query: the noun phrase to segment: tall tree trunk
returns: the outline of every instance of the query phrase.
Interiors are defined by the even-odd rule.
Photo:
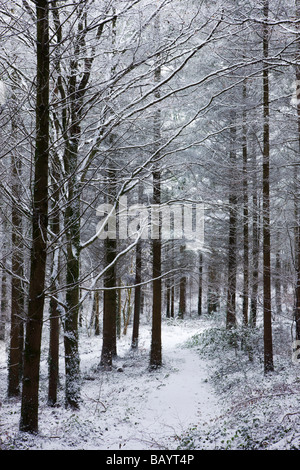
[[[75,409],[79,409],[80,395],[80,375],[79,338],[78,321],[79,323],[80,273],[80,184],[76,174],[78,155],[79,137],[81,132],[78,111],[79,104],[76,99],[76,75],[72,75],[71,80],[70,92],[71,100],[71,123],[69,144],[66,150],[65,159],[65,166],[68,177],[68,200],[65,215],[66,238],[67,242],[66,283],[67,283],[66,294],[66,309],[63,322],[64,330],[65,366],[66,379],[65,388],[65,394],[66,406]]]
[[[57,402],[57,395],[59,380],[59,333],[60,311],[56,299],[51,295],[50,302],[50,328],[49,351],[48,364],[49,372],[48,395],[48,404],[51,406],[55,406]]]
[[[39,374],[44,303],[44,295],[47,249],[48,199],[48,173],[49,151],[49,9],[48,0],[36,0],[36,27],[37,31],[36,40],[37,70],[36,105],[36,140],[34,166],[33,209],[32,224],[32,243],[28,311],[26,327],[22,397],[20,430],[34,433],[38,431],[38,406]]]
[[[2,231],[3,235],[2,252],[2,260],[3,266],[1,276],[1,302],[0,307],[1,311],[0,316],[1,314],[0,323],[0,340],[5,340],[5,334],[7,317],[8,309],[8,289],[7,266],[8,259],[7,258],[7,240],[6,236],[7,232],[7,224],[5,218],[2,222]]]
[[[79,409],[80,393],[80,375],[79,338],[78,324],[79,318],[79,306],[80,288],[79,284],[80,270],[80,210],[79,189],[74,179],[77,177],[74,175],[77,159],[77,143],[76,134],[74,134],[74,140],[69,151],[69,161],[70,167],[68,172],[69,176],[69,182],[68,186],[69,200],[65,215],[65,220],[67,243],[66,284],[67,282],[66,295],[66,309],[63,322],[64,330],[65,366],[66,379],[65,388],[65,392],[66,406],[75,409]]]
[[[298,192],[299,194],[298,183],[298,170],[296,166],[294,169],[294,210],[295,226],[294,235],[295,239],[294,248],[294,261],[296,277],[295,296],[294,316],[295,322],[295,326],[296,340],[300,340],[300,228],[299,209]],[[300,151],[300,103],[296,106],[299,107],[298,114],[298,121],[299,143],[299,153]]]
[[[245,107],[246,107],[247,89],[247,84],[246,79],[243,84],[243,100],[244,104],[243,119],[243,143],[242,147],[243,159],[243,304],[242,308],[243,312],[243,324],[248,326],[248,315],[249,293],[249,237],[248,214],[249,213],[248,206],[248,159],[247,136],[247,124],[246,119],[247,117]]]
[[[151,340],[150,363],[150,369],[154,369],[159,368],[162,364],[161,322],[162,312],[162,286],[161,275],[162,271],[161,264],[161,225],[158,214],[156,222],[152,221],[152,226],[157,224],[154,228],[155,235],[152,241],[152,271],[153,275],[152,290],[152,333]],[[154,112],[154,147],[155,159],[153,163],[154,169],[152,173],[153,179],[153,204],[159,207],[161,203],[161,181],[160,158],[159,148],[161,140],[161,111],[159,107]],[[161,67],[158,62],[155,71],[154,81],[157,86],[161,81]],[[160,19],[158,14],[155,20],[155,34],[156,40],[159,40],[160,34]],[[155,98],[160,99],[160,90],[155,92]],[[158,56],[158,61],[161,59]]]
[[[116,269],[114,264],[111,268],[107,270],[104,276],[104,287],[103,308],[103,339],[101,355],[100,366],[107,370],[111,369],[113,357],[116,355],[116,323],[118,307],[116,285]],[[106,265],[112,264],[116,256],[116,240],[107,238],[105,241],[105,261]]]
[[[298,197],[298,184],[296,180],[295,189],[295,226],[296,224],[295,231],[295,266],[296,276],[295,299],[295,305],[294,312],[295,326],[296,340],[300,340],[300,222],[299,218]],[[299,118],[298,116],[299,124],[299,152],[300,150],[300,108],[299,111]]]
[[[180,279],[179,288],[179,309],[178,316],[183,319],[186,313],[186,276],[182,275]],[[185,247],[183,246],[180,247],[181,258],[181,262],[183,262]]]
[[[167,278],[165,286],[166,290],[166,317],[169,318],[170,318],[170,314],[171,300],[171,289],[170,280],[168,279]]]
[[[182,275],[180,279],[179,286],[179,310],[178,314],[179,318],[184,318],[184,317],[186,313],[186,276]],[[185,246],[182,245],[180,248],[181,262],[182,265],[184,261]]]
[[[94,310],[95,308],[94,330],[95,336],[99,336],[100,334],[100,318],[99,320],[100,312],[100,298],[99,291],[95,291],[94,296]]]
[[[186,277],[184,276],[180,278],[179,295],[179,312],[178,314],[179,318],[183,319],[186,313]]]
[[[259,271],[259,213],[258,200],[257,173],[257,169],[256,154],[253,150],[252,163],[253,180],[252,195],[252,213],[253,211],[252,220],[252,286],[251,293],[250,316],[250,323],[252,327],[256,327],[257,315],[258,289]]]
[[[174,280],[173,278],[171,287],[170,304],[170,314],[171,318],[174,318],[175,308],[175,291]]]
[[[80,248],[81,226],[81,207],[80,203],[81,187],[80,177],[77,173],[79,146],[81,131],[81,126],[83,99],[90,74],[90,69],[84,74],[82,80],[78,82],[79,64],[79,58],[83,41],[82,32],[85,19],[84,5],[80,5],[78,32],[75,45],[74,54],[70,63],[70,75],[68,85],[70,116],[70,123],[68,136],[66,143],[64,158],[65,171],[68,177],[67,206],[65,213],[66,241],[67,246],[66,279],[67,286],[66,291],[66,310],[63,323],[64,329],[65,367],[66,382],[65,387],[65,396],[66,406],[75,410],[79,408],[80,396],[80,363],[79,350],[80,280]]]
[[[114,263],[113,266],[106,271],[104,277],[104,287],[109,288],[110,289],[104,290],[103,299],[103,339],[100,366],[108,370],[112,368],[112,360],[117,354],[117,321],[119,309],[118,308],[118,293],[116,289],[111,289],[117,286],[116,266]],[[114,168],[114,162],[109,162],[108,167],[107,179],[108,181],[108,198],[107,202],[114,205],[116,196],[116,171]],[[108,237],[105,241],[104,247],[105,251],[105,261],[107,265],[113,262],[117,254],[117,244],[116,240]],[[112,57],[114,57],[117,30],[116,29],[116,22],[115,9],[113,6],[112,11],[114,18],[112,21],[111,32],[111,39]],[[110,71],[112,77],[115,71],[115,65],[113,62]],[[111,134],[110,139],[110,144],[113,145],[115,135]]]
[[[218,301],[218,293],[216,287],[216,272],[215,268],[212,263],[211,263],[208,268],[208,282],[207,303],[207,308],[208,314],[211,314],[217,311]]]
[[[134,350],[138,347],[139,331],[140,318],[141,304],[141,285],[137,285],[141,283],[142,254],[142,249],[141,240],[139,240],[136,247],[136,256],[135,279],[135,283],[136,285],[134,293],[134,314],[133,323],[132,342],[131,346]]]
[[[170,286],[170,317],[173,318],[174,318],[175,312],[175,290],[174,279],[174,275],[172,275],[170,281],[171,285]],[[174,267],[174,240],[172,240],[171,243],[171,268],[173,271]]]
[[[57,157],[53,163],[53,187],[52,206],[53,216],[51,222],[51,231],[55,238],[53,248],[52,269],[50,281],[50,288],[51,292],[49,308],[50,326],[49,351],[48,360],[48,373],[49,377],[48,390],[48,404],[53,407],[57,402],[57,392],[59,380],[59,338],[60,316],[60,310],[56,296],[56,290],[58,286],[59,266],[59,248],[57,245],[57,239],[59,235],[60,229],[59,198],[59,187],[58,183],[59,179],[59,174],[57,166],[58,162]]]
[[[11,218],[12,224],[12,262],[11,269],[12,273],[11,290],[11,317],[10,344],[8,360],[8,396],[12,397],[20,395],[20,382],[22,373],[23,345],[24,297],[22,277],[23,277],[23,253],[22,216],[15,202],[12,203],[12,214]],[[20,197],[21,160],[17,159],[13,151],[12,158],[12,194],[17,201]]]
[[[296,165],[295,170],[295,198],[294,196],[295,204],[295,226],[296,224],[295,233],[295,263],[296,277],[295,300],[295,312],[294,310],[296,340],[300,340],[300,221],[299,198],[298,175],[298,169]],[[296,79],[296,83],[297,91],[299,90],[300,78],[300,32],[298,32],[297,36]],[[296,97],[297,115],[298,146],[299,155],[300,153],[300,98],[298,93]],[[298,21],[300,18],[300,0],[295,0],[296,10],[296,17]]]
[[[162,300],[161,289],[162,289],[161,282],[161,249],[160,226],[158,226],[159,235],[157,239],[152,239],[152,271],[153,275],[152,290],[152,332],[151,341],[150,364],[150,368],[153,369],[160,367],[162,364],[162,355],[161,332],[161,304]],[[155,171],[153,174],[153,204],[158,205],[160,204],[160,197],[161,193],[160,182],[160,171]]]
[[[275,265],[275,296],[276,314],[279,315],[282,313],[282,309],[281,290],[281,260],[280,251],[279,248],[276,252]]]
[[[136,286],[134,292],[134,304],[133,327],[131,347],[134,349],[138,348],[139,330],[141,310],[141,288],[140,284],[142,279],[142,240],[140,239],[136,246],[136,252],[135,275],[135,282]],[[140,181],[138,191],[138,203],[141,204],[143,195],[143,187]]]
[[[263,56],[264,60],[263,67],[263,114],[264,118],[263,135],[263,186],[262,190],[263,194],[263,291],[264,333],[264,368],[265,374],[274,370],[273,361],[272,323],[271,310],[271,251],[270,228],[270,136],[269,119],[270,115],[269,110],[269,67],[267,62],[269,54],[269,25],[268,27],[269,4],[269,0],[264,0],[264,14],[265,22],[263,26]]]
[[[198,315],[201,316],[202,314],[202,303],[203,279],[203,256],[202,252],[199,252],[199,265],[198,270],[199,268],[198,285]]]
[[[108,370],[112,367],[112,358],[117,355],[117,349],[116,345],[117,335],[118,295],[116,287],[117,285],[116,264],[114,263],[104,274],[104,288],[103,299],[103,339],[100,366]],[[107,180],[107,194],[108,192],[107,200],[108,204],[114,204],[116,195],[116,175],[113,163],[112,161],[109,165]],[[117,242],[115,238],[110,235],[104,240],[105,260],[105,265],[108,266],[115,261],[117,253]],[[111,144],[113,138],[111,136]]]
[[[226,322],[226,328],[233,328],[236,324],[236,288],[237,266],[237,221],[237,203],[236,190],[234,178],[236,167],[236,153],[235,149],[236,131],[234,119],[232,118],[230,136],[231,136],[230,165],[230,178],[229,187],[230,185],[229,194],[229,227],[228,250],[228,278],[227,299]]]
[[[8,308],[8,295],[7,282],[8,284],[7,275],[7,270],[6,272],[7,264],[7,241],[6,237],[7,231],[7,225],[5,219],[2,222],[2,231],[3,235],[2,250],[2,260],[3,266],[1,274],[1,288],[0,321],[0,340],[3,341],[5,340],[6,327]]]
[[[1,289],[0,320],[0,340],[3,341],[5,340],[5,335],[7,316],[7,310],[8,306],[7,297],[7,283],[6,262],[6,257],[4,257],[3,262],[3,267],[1,275]],[[6,250],[5,243],[3,243],[2,247],[4,254]]]
[[[122,317],[122,290],[120,289],[118,289],[117,294],[117,310],[116,329],[116,334],[118,339],[122,338],[121,337]],[[120,286],[122,282],[120,277],[118,277],[117,282],[119,286]]]

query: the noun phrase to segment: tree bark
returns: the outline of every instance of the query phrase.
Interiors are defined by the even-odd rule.
[[[68,177],[68,201],[65,216],[65,221],[67,245],[66,280],[67,285],[66,292],[66,309],[63,322],[64,328],[65,366],[66,377],[65,392],[66,406],[75,409],[79,409],[80,393],[80,376],[79,339],[78,323],[79,319],[79,307],[80,287],[79,283],[80,271],[80,194],[79,183],[76,177],[77,160],[80,130],[76,99],[76,74],[72,79],[71,93],[72,99],[72,123],[70,131],[70,139],[65,158],[65,166]]]
[[[103,313],[103,339],[100,366],[106,370],[110,370],[112,366],[112,362],[113,358],[116,354],[116,324],[118,304],[117,299],[116,284],[116,270],[115,264],[107,270],[104,276],[104,288],[108,288],[104,290]],[[110,264],[114,261],[116,254],[116,240],[107,238],[105,241],[105,259],[106,265]]]
[[[230,165],[229,200],[229,226],[228,249],[228,283],[227,294],[226,327],[231,328],[236,325],[236,287],[237,265],[237,221],[237,199],[234,178],[236,166],[236,154],[234,146],[235,146],[236,131],[234,119],[232,118],[230,135],[231,137]]]
[[[248,205],[248,159],[247,136],[247,124],[246,120],[247,116],[245,108],[246,107],[247,89],[247,84],[246,79],[243,84],[243,100],[244,104],[243,119],[243,143],[242,147],[243,159],[243,304],[242,308],[243,322],[244,325],[248,325],[248,317],[249,295],[249,233],[248,218],[249,214]]]
[[[252,283],[251,296],[250,313],[250,323],[252,327],[256,327],[257,315],[257,304],[259,272],[259,210],[258,203],[257,170],[257,166],[255,150],[254,149],[252,160],[253,163],[252,168],[253,176],[252,199],[252,210],[253,212],[252,219]]]
[[[23,363],[23,350],[24,330],[23,326],[24,316],[24,295],[22,279],[23,275],[23,249],[24,251],[22,232],[22,217],[18,208],[15,202],[12,203],[12,214],[11,218],[12,224],[12,262],[11,269],[12,273],[11,290],[11,317],[10,344],[8,360],[8,396],[11,397],[19,396],[20,392],[20,383],[22,375]],[[16,201],[20,196],[20,187],[19,180],[21,177],[21,163],[20,159],[17,160],[13,152],[12,157],[12,192]]]
[[[296,340],[300,340],[300,234],[299,199],[298,176],[298,169],[296,165],[295,170],[295,195],[294,199],[295,209],[295,265],[296,277],[295,300],[295,307],[294,311],[295,325]],[[297,35],[297,53],[296,62],[297,60],[296,69],[296,84],[297,90],[299,90],[300,80],[300,32]],[[297,93],[296,99],[297,113],[298,148],[300,154],[300,98]],[[300,15],[300,0],[295,0],[296,10],[296,17],[299,21]]]
[[[134,314],[133,323],[132,342],[131,346],[134,350],[138,348],[139,330],[140,319],[141,303],[141,285],[137,285],[141,283],[142,254],[142,249],[141,240],[139,240],[136,247],[136,258],[135,281],[136,285],[134,295]]]
[[[28,312],[26,326],[26,331],[21,413],[20,430],[33,433],[38,432],[38,407],[39,373],[41,346],[41,340],[44,305],[44,292],[47,250],[48,199],[48,173],[49,151],[49,6],[47,0],[36,0],[36,16],[37,20],[36,27],[37,82],[36,95],[36,142],[34,164],[33,211],[32,222],[32,241]]]
[[[180,279],[179,288],[179,309],[178,316],[183,319],[186,313],[186,276],[182,275]],[[185,247],[181,245],[180,249],[181,257],[181,263],[183,263],[184,257]]]
[[[78,188],[69,179],[69,203],[66,211],[65,222],[67,229],[67,253],[66,276],[67,287],[66,290],[66,309],[63,322],[64,328],[65,366],[66,380],[65,387],[65,392],[66,406],[75,409],[79,409],[80,395],[80,376],[79,339],[78,323],[79,317],[79,287],[80,265],[80,213]],[[72,156],[74,159],[77,154],[77,148]]]
[[[52,264],[52,269],[50,283],[50,290],[51,292],[49,310],[50,324],[49,351],[48,360],[48,374],[49,378],[48,387],[48,404],[51,406],[55,406],[57,402],[57,392],[59,380],[59,344],[60,314],[60,310],[56,296],[56,288],[58,287],[59,265],[59,248],[57,244],[57,237],[59,237],[60,227],[59,198],[59,187],[58,183],[59,179],[59,175],[58,168],[55,166],[58,164],[57,155],[53,164],[53,185],[52,206],[53,216],[51,222],[51,229],[52,233],[56,239],[54,242]]]
[[[267,23],[269,12],[269,0],[264,0],[264,14],[265,22],[263,26],[263,56],[264,60],[263,67],[263,115],[264,119],[263,134],[263,185],[262,189],[263,195],[263,292],[264,332],[264,368],[265,374],[274,370],[273,361],[272,323],[271,310],[271,251],[270,228],[270,153],[269,104],[269,71],[267,62],[269,54],[269,28]]]
[[[159,238],[152,241],[152,266],[153,279],[152,286],[152,332],[151,341],[150,364],[150,368],[153,369],[159,368],[162,364],[162,355],[161,332],[161,305],[162,299],[161,292],[162,286],[160,275],[161,277],[161,250],[160,227],[159,228]],[[158,205],[160,204],[161,189],[160,188],[160,172],[156,170],[153,174],[153,204]]]
[[[7,317],[7,309],[8,305],[7,300],[7,281],[6,266],[6,259],[4,259],[3,262],[4,267],[3,267],[1,275],[1,301],[0,310],[1,308],[0,317],[0,340],[3,341],[5,340],[6,325]],[[3,252],[5,249],[5,244],[4,242],[2,249],[3,247]]]
[[[99,318],[100,314],[100,306],[99,291],[96,291],[94,295],[94,299],[95,317],[94,328],[95,336],[99,336],[100,334],[100,322]]]
[[[1,308],[0,317],[0,340],[5,342],[6,331],[6,327],[8,308],[8,293],[7,284],[8,282],[6,269],[7,261],[6,250],[7,252],[7,241],[5,236],[4,238],[2,247],[3,257],[3,266],[1,276],[1,299],[0,310]],[[2,222],[2,229],[3,233],[7,233],[5,219]]]
[[[198,293],[198,315],[201,316],[202,314],[202,300],[203,282],[203,255],[200,251],[199,253],[199,275],[198,280],[199,278]]]
[[[134,304],[133,327],[131,347],[134,349],[138,349],[139,331],[140,320],[141,310],[141,300],[142,302],[141,293],[141,288],[140,284],[142,279],[142,240],[140,239],[136,245],[136,249],[135,278],[135,284],[136,286],[134,292]],[[142,183],[140,181],[138,189],[138,203],[140,204],[142,203],[143,191]]]
[[[153,276],[152,289],[152,333],[151,340],[150,363],[150,369],[158,369],[162,364],[161,322],[162,312],[162,286],[161,275],[162,271],[161,264],[161,252],[162,248],[161,235],[161,225],[158,215],[156,222],[152,223],[157,224],[154,230],[156,233],[152,241],[152,272]],[[161,140],[161,111],[159,107],[154,111],[154,152],[155,158],[153,163],[154,169],[152,173],[153,179],[153,204],[158,207],[161,205],[161,175],[159,158],[160,156],[159,148]],[[155,84],[161,83],[161,65],[157,62],[154,77]],[[155,25],[154,30],[156,39],[159,40],[160,34],[160,19],[158,14],[155,20]],[[155,92],[155,98],[160,99],[160,90]],[[160,61],[159,55],[157,60]]]
[[[217,311],[218,301],[218,293],[216,287],[216,272],[215,268],[212,263],[211,263],[208,268],[208,283],[207,304],[207,308],[208,314],[211,314]]]
[[[276,314],[279,315],[282,313],[282,309],[281,290],[281,260],[280,251],[279,248],[276,252],[275,263],[275,296]]]

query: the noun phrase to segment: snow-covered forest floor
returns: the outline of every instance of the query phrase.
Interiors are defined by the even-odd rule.
[[[218,315],[213,317],[188,317],[183,320],[163,320],[163,366],[159,371],[149,372],[148,367],[150,340],[150,328],[148,324],[141,324],[140,349],[134,353],[130,350],[131,329],[118,341],[118,358],[112,371],[103,373],[98,370],[101,348],[101,338],[81,332],[82,405],[79,411],[75,412],[65,409],[63,402],[63,374],[60,389],[60,406],[53,408],[47,407],[47,340],[44,345],[41,372],[39,431],[37,437],[19,432],[20,402],[6,399],[7,376],[6,371],[7,352],[3,343],[0,347],[1,439],[1,448],[7,450],[29,449],[40,450],[114,450],[257,449],[300,449],[300,365],[292,362],[291,324],[280,319],[274,323],[274,354],[275,372],[265,377],[263,371],[262,329],[258,328],[247,337],[239,327],[235,336],[225,331],[222,318]]]

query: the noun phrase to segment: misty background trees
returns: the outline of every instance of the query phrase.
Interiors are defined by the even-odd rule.
[[[222,312],[228,329],[263,327],[265,355],[264,373],[273,371],[272,324],[284,315],[292,324],[292,338],[299,338],[300,281],[299,228],[299,102],[298,98],[299,80],[299,2],[259,1],[205,2],[183,2],[179,0],[87,1],[64,2],[56,0],[3,2],[0,7],[0,96],[1,246],[0,265],[1,269],[0,340],[6,342],[8,350],[8,397],[19,397],[22,402],[20,429],[32,432],[38,431],[39,362],[43,335],[49,340],[49,405],[56,405],[59,376],[63,371],[65,382],[65,405],[75,410],[80,407],[80,333],[86,330],[103,338],[99,373],[109,370],[118,354],[118,338],[126,332],[129,323],[133,322],[132,350],[138,348],[140,320],[144,318],[153,325],[149,365],[150,370],[162,366],[161,320],[166,317],[184,317]],[[203,246],[175,236],[164,240],[159,222],[155,236],[145,235],[144,219],[140,214],[138,223],[123,237],[109,237],[104,215],[96,211],[105,204],[113,211],[121,214],[125,197],[133,219],[135,205],[158,206],[205,204],[205,234]],[[64,355],[65,371],[58,370],[59,355]]]

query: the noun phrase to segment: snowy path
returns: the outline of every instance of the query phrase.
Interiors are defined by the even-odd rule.
[[[186,329],[181,326],[164,326],[163,331],[163,359],[166,366],[158,373],[150,374],[147,379],[143,376],[132,378],[128,373],[127,389],[124,397],[128,410],[130,426],[120,422],[118,428],[119,432],[117,440],[115,433],[106,433],[105,440],[107,449],[159,449],[176,449],[178,445],[176,438],[191,426],[207,422],[219,414],[219,409],[217,401],[210,386],[206,380],[208,375],[206,364],[194,350],[180,347],[192,335],[190,327]],[[134,380],[134,389],[132,389],[132,380]]]

